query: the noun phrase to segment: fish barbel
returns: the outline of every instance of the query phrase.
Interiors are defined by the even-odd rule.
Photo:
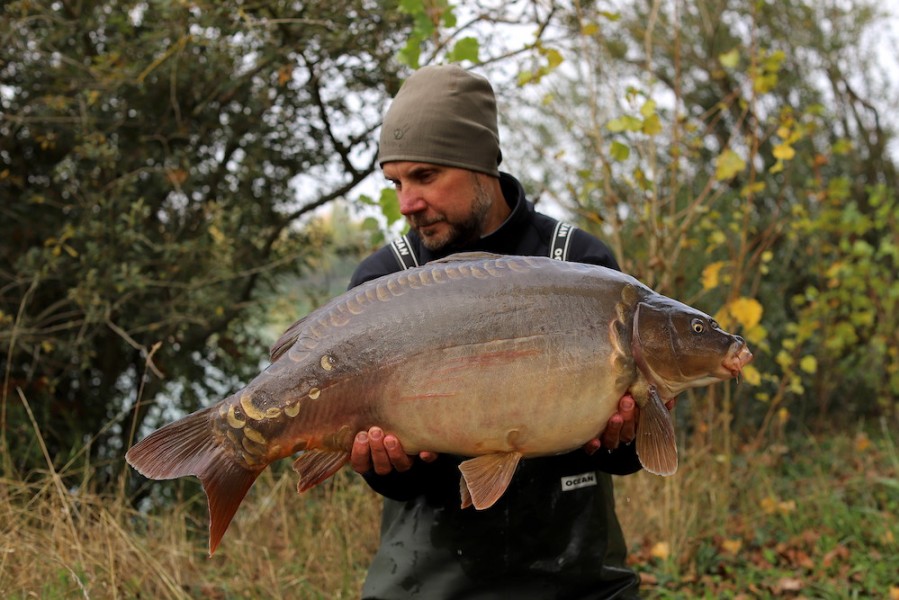
[[[521,458],[558,454],[576,449],[600,433],[627,391],[640,407],[635,448],[645,470],[667,476],[678,468],[672,420],[663,403],[685,389],[735,377],[753,357],[742,338],[723,331],[709,315],[655,292],[632,277],[604,267],[549,259],[468,253],[379,278],[345,292],[289,328],[272,348],[271,364],[242,390],[218,403],[160,428],[132,447],[125,457],[146,478],[169,479],[191,475],[201,479],[210,510],[210,555],[214,551],[253,481],[271,462],[301,452],[293,465],[300,477],[298,488],[302,492],[324,481],[348,462],[355,434],[376,425],[397,437],[409,454],[427,451],[472,457],[460,464],[463,506],[487,509],[504,493]]]

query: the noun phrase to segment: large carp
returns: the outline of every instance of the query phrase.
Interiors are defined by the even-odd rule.
[[[629,390],[640,409],[635,445],[642,465],[650,472],[669,476],[678,466],[672,419],[663,402],[685,389],[737,376],[752,356],[742,338],[723,332],[710,316],[657,293],[630,276],[603,267],[531,257],[461,254],[374,280],[342,294],[290,327],[272,349],[271,365],[235,395],[156,430],[128,451],[127,459],[142,475],[159,480],[192,475],[201,479],[210,510],[210,554],[214,551],[248,489],[269,463],[302,451],[294,464],[302,492],[329,478],[348,461],[355,433],[376,426],[396,435],[407,452],[431,451],[472,457],[461,464],[463,506],[487,509],[505,492],[521,457],[559,454],[576,449],[597,435],[617,409],[619,398]]]

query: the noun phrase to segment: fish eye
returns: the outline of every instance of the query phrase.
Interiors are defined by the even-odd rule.
[[[705,325],[702,320],[698,319],[693,319],[691,323],[691,328],[693,332],[698,334],[703,333],[705,329]]]

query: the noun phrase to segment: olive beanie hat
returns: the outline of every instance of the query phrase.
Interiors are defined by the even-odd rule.
[[[485,78],[471,73],[456,65],[423,67],[410,76],[401,87],[387,112],[381,129],[378,161],[381,166],[388,162],[401,161],[424,162],[466,169],[499,177],[498,166],[502,158],[500,150],[495,97],[491,85]]]

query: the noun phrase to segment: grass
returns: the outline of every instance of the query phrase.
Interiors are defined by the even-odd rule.
[[[642,473],[617,480],[618,511],[631,547],[631,562],[644,579],[643,593],[648,598],[899,598],[899,454],[889,427],[883,426],[825,435],[794,435],[766,445],[737,447],[731,454],[715,454],[713,444],[683,442],[679,474],[665,479]],[[148,514],[132,509],[121,494],[102,495],[64,488],[57,474],[52,471],[21,479],[0,479],[0,598],[22,598],[356,598],[369,560],[377,545],[379,501],[356,476],[345,471],[319,489],[297,496],[294,476],[285,463],[275,472],[268,470],[254,486],[214,557],[206,557],[206,512],[201,490],[193,483],[171,486],[173,502]]]
[[[644,595],[649,598],[878,598],[899,599],[899,456],[891,431],[885,421],[874,431],[841,432],[818,436],[796,435],[782,442],[737,451],[731,459],[700,451],[688,453],[676,478],[662,480],[642,473],[619,481],[617,489],[619,513],[631,544],[631,561],[644,580]],[[639,510],[629,510],[639,502]]]

